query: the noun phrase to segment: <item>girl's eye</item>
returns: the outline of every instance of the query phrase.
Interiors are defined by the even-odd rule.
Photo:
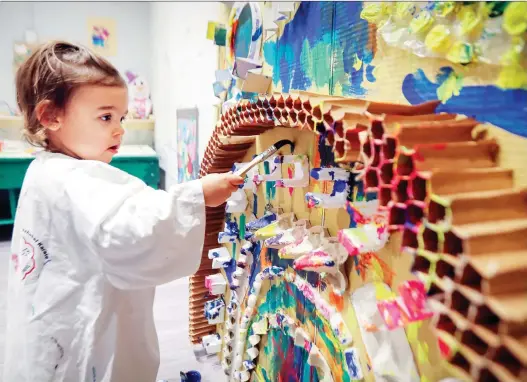
[[[125,119],[125,117],[121,117],[120,122],[123,123]]]
[[[108,122],[111,121],[111,114],[107,114],[109,115],[105,115],[101,117],[100,117],[102,121]]]

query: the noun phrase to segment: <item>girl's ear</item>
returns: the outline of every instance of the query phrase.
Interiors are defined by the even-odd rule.
[[[61,126],[58,114],[57,116],[57,111],[53,104],[50,100],[46,100],[41,102],[36,106],[35,111],[37,118],[42,126],[49,130],[53,131],[57,131]]]

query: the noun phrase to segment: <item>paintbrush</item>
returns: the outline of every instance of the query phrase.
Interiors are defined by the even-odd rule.
[[[285,139],[276,142],[272,145],[266,150],[260,154],[254,157],[252,161],[242,168],[236,171],[234,174],[242,177],[246,175],[253,167],[264,161],[277,152],[281,148],[286,145],[290,145],[292,154],[296,145],[292,141]]]

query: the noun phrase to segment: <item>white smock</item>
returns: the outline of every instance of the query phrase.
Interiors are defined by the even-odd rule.
[[[159,346],[153,318],[155,286],[192,274],[198,270],[204,240],[205,222],[205,207],[201,181],[193,181],[176,186],[167,192],[150,188],[142,181],[120,170],[102,162],[74,159],[61,154],[41,152],[28,169],[21,192],[14,228],[10,266],[4,378],[4,382],[78,382],[82,381],[155,382],[159,364]]]

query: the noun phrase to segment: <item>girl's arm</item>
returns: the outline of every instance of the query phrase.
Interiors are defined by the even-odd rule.
[[[71,221],[78,235],[84,239],[94,254],[100,258],[103,271],[114,286],[123,289],[132,289],[156,286],[196,272],[200,264],[205,230],[205,203],[202,182],[197,180],[175,186],[168,191],[155,190],[147,186],[140,180],[103,164],[75,170],[66,185],[61,204],[70,209]]]

